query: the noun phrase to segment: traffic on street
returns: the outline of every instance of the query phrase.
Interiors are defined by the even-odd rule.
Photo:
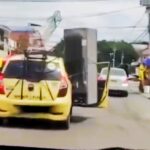
[[[125,150],[150,149],[150,65],[150,0],[110,0],[42,0],[2,0],[0,3],[0,103],[0,149],[4,146],[13,148],[17,147],[30,149],[34,148],[53,149],[65,149],[69,150],[78,149],[100,149]]]
[[[149,127],[150,112],[149,107],[150,103],[147,99],[143,97],[138,94],[129,94],[129,97],[122,98],[116,97],[110,97],[110,107],[107,109],[92,108],[74,107],[72,116],[71,121],[71,125],[69,130],[63,130],[60,126],[47,122],[42,121],[26,120],[11,120],[5,125],[1,126],[0,130],[1,134],[0,140],[0,144],[3,145],[35,147],[63,149],[99,149],[116,147],[120,147],[134,149],[149,149],[149,136],[150,125]]]

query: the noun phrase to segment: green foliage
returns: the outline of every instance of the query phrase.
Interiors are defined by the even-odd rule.
[[[105,41],[98,42],[97,45],[98,50],[97,48],[98,52],[98,61],[110,61],[110,56],[113,51],[111,46],[108,42],[104,40]]]
[[[113,57],[114,50],[116,50],[115,55],[115,61],[116,63],[114,64],[118,65],[122,62],[121,61],[122,56],[124,56],[123,63],[128,64],[129,64],[133,61],[131,60],[136,60],[138,59],[138,55],[132,46],[132,45],[126,42],[122,41],[116,42],[112,41],[108,41],[102,40],[104,41],[99,41],[97,45],[98,45],[98,61],[112,61],[112,57]]]
[[[116,57],[115,61],[116,63],[114,64],[119,65],[121,62],[121,58],[123,54],[124,56],[123,62],[127,64],[129,64],[133,61],[131,60],[136,60],[138,59],[138,55],[132,46],[132,45],[124,41],[114,42],[116,41],[108,41],[104,40],[102,41],[98,41],[97,44],[98,60],[99,61],[112,61],[114,50],[115,49],[116,49],[115,56]],[[61,57],[64,57],[64,52],[65,48],[64,44],[64,40],[63,40],[58,43],[58,44],[55,48],[54,55]]]

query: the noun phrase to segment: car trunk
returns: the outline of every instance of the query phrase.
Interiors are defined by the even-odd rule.
[[[124,83],[127,78],[126,77],[116,76],[110,76],[110,84],[116,84],[114,85],[119,84],[117,85]]]
[[[57,97],[59,91],[60,81],[43,81],[45,80],[38,82],[31,82],[26,80],[16,79],[9,79],[5,78],[4,80],[5,92],[7,93],[5,93],[7,97],[12,99],[19,100],[51,100],[55,100]]]
[[[113,86],[114,84],[116,86],[117,85],[119,86],[122,85],[125,81],[126,83],[127,77],[123,76],[116,76],[110,75],[109,81],[109,85]],[[103,75],[101,76],[103,80],[106,80],[106,75]]]
[[[14,61],[10,61],[8,65],[4,71],[4,84],[5,92],[6,96],[13,99],[24,100],[24,99],[29,100],[55,100],[57,97],[59,91],[59,87],[61,82],[61,74],[59,70],[58,64],[51,62],[52,63],[47,63],[44,61],[23,60],[22,60],[12,60]]]

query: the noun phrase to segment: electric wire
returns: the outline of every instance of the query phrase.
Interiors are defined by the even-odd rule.
[[[144,38],[148,33],[147,30],[148,29],[144,30],[141,34],[140,32],[140,36],[139,34],[138,37],[134,40],[130,43],[135,43],[139,42],[139,40]],[[144,40],[142,40],[142,41],[143,41]]]

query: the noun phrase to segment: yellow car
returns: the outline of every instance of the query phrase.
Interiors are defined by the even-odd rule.
[[[7,61],[0,75],[0,118],[7,118],[11,117],[16,118],[25,118],[44,119],[48,119],[54,121],[58,121],[63,124],[65,128],[69,128],[72,106],[72,87],[70,81],[67,76],[67,74],[65,70],[64,63],[62,58],[60,58],[39,53],[33,53],[27,54],[25,55],[21,54],[12,56]]]

